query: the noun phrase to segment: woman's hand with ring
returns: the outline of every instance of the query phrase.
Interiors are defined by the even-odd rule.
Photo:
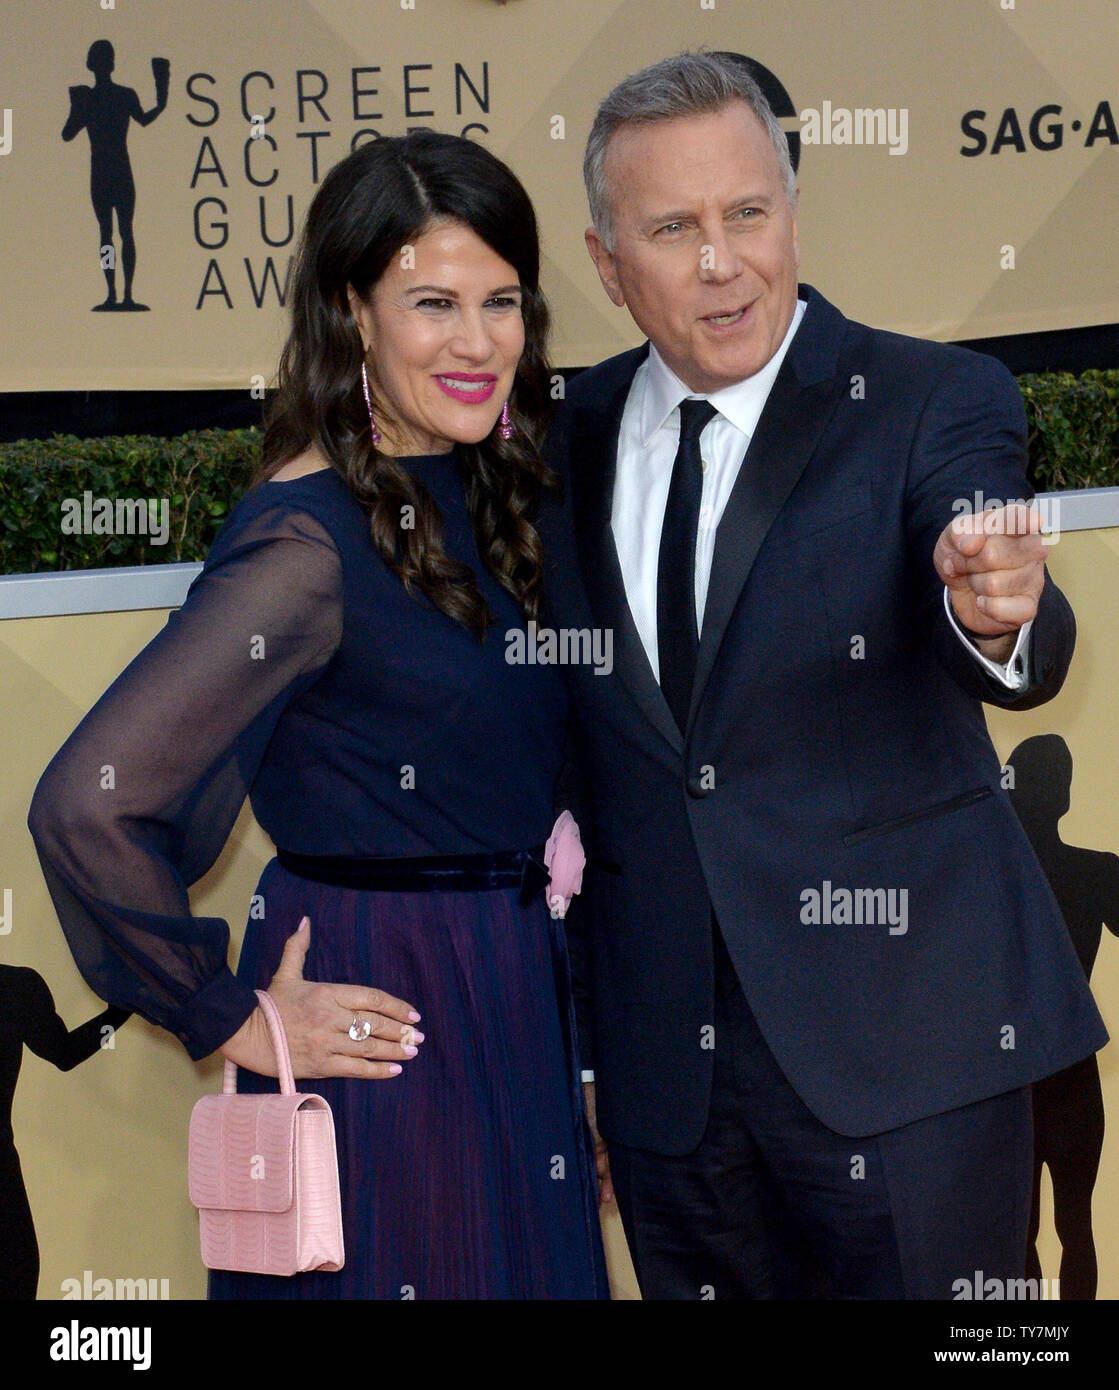
[[[281,962],[268,988],[283,1020],[295,1078],[346,1076],[365,1079],[386,1079],[401,1073],[403,1062],[415,1056],[425,1036],[414,1028],[421,1017],[412,1005],[380,989],[355,985],[310,982],[303,979],[303,968],[310,941],[310,922],[306,916],[285,944]],[[219,1051],[238,1065],[263,1075],[278,1075],[274,1049],[262,1011],[258,1007]]]

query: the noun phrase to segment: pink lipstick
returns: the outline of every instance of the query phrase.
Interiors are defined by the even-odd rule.
[[[495,375],[487,373],[474,373],[452,372],[454,373],[435,374],[434,378],[442,391],[457,400],[473,404],[482,403],[489,400],[495,391],[497,379]]]

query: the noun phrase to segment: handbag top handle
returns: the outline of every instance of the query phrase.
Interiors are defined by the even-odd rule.
[[[266,991],[257,989],[256,994],[268,1025],[278,1064],[278,1074],[281,1094],[286,1095],[296,1094],[289,1050],[281,1016],[274,1002]],[[226,1058],[223,1075],[223,1094],[235,1094],[237,1065]]]

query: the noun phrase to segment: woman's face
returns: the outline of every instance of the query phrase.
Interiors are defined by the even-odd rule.
[[[456,442],[477,443],[491,433],[511,388],[524,343],[520,282],[516,270],[464,224],[447,220],[434,225],[413,243],[401,247],[364,302],[350,286],[349,301],[365,347],[376,421],[382,435],[381,450],[394,455],[444,453]]]

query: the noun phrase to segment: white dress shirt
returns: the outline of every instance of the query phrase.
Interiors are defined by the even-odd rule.
[[[679,434],[679,404],[687,397],[709,400],[718,412],[700,433],[703,480],[696,546],[695,583],[697,630],[701,631],[718,525],[776,376],[808,305],[798,299],[792,322],[778,350],[762,369],[749,378],[704,396],[690,390],[669,368],[653,344],[635,374],[623,412],[619,435],[611,524],[629,606],[655,677],[659,678],[657,631],[657,573],[661,532]],[[945,587],[944,596],[949,621],[974,659],[1009,689],[1020,689],[1027,680],[1025,648],[1032,622],[1022,625],[1013,653],[1004,667],[984,657],[959,628]]]

